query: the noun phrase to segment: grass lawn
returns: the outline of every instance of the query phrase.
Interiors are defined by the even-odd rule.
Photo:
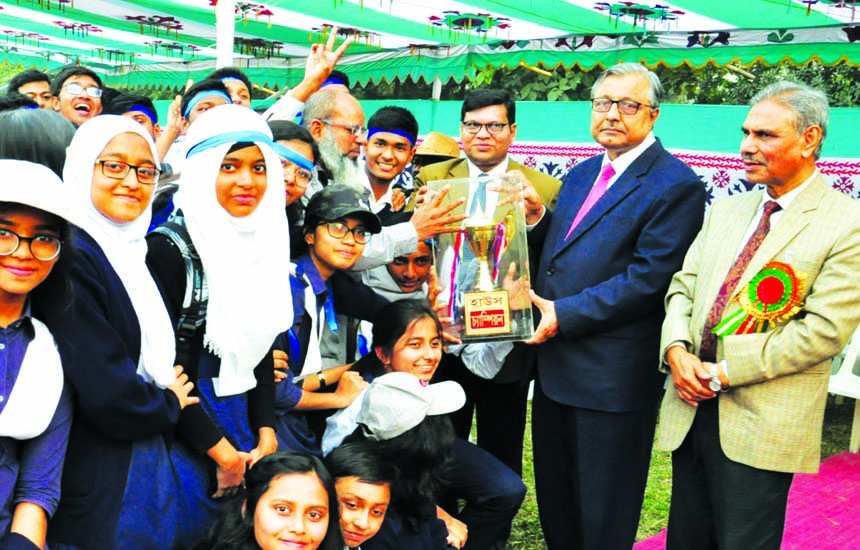
[[[657,533],[665,527],[667,523],[671,488],[671,459],[669,453],[661,452],[655,450],[652,455],[648,482],[636,540],[647,538]],[[546,548],[539,523],[534,488],[532,461],[532,449],[530,429],[530,407],[527,431],[526,431],[523,472],[528,489],[526,498],[515,520],[512,534],[507,546],[508,550],[540,550]],[[825,416],[822,458],[847,450],[849,440],[855,400],[847,399],[837,405],[835,396],[829,396]]]

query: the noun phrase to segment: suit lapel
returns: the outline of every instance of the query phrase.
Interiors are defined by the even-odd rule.
[[[573,181],[565,179],[564,191],[560,196],[553,215],[554,219],[547,237],[547,243],[553,243],[552,249],[556,254],[565,244],[565,236],[572,222],[588,194],[601,168],[601,163],[593,160],[588,167],[584,167],[581,175],[573,186]]]
[[[711,282],[705,286],[705,290],[702,294],[708,304],[713,304],[720,292],[722,286],[741,249],[744,245],[743,239],[745,235],[761,201],[760,192],[753,191],[742,195],[726,203],[718,203],[713,206],[709,215],[717,217],[716,221],[708,222],[720,226],[721,230],[715,237],[715,241],[708,241],[707,254],[713,256],[713,262],[707,278],[702,279]],[[708,315],[708,308],[703,312]]]
[[[469,178],[469,173],[468,164],[465,158],[461,158],[456,162],[452,163],[447,174],[446,178],[450,179]]]
[[[620,176],[584,217],[568,239],[564,238],[572,222],[597,178],[601,166],[600,162],[595,162],[592,170],[582,176],[587,178],[585,184],[566,206],[565,214],[566,222],[563,228],[556,226],[558,232],[556,243],[556,255],[569,246],[590,230],[606,213],[610,211],[621,201],[636,190],[641,184],[639,177],[647,174],[656,158],[664,149],[658,140],[644,151],[640,155]]]
[[[777,224],[764,240],[738,283],[737,289],[743,289],[749,282],[764,266],[768,262],[776,258],[779,253],[809,224],[812,216],[817,208],[826,186],[821,174],[802,192],[794,199]]]

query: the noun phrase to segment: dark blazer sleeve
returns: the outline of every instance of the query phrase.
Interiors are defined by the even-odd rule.
[[[372,321],[374,320],[378,311],[390,302],[387,299],[377,294],[373,289],[354,277],[350,274],[342,271],[337,271],[328,280],[332,293],[335,309],[337,313],[358,319]]]
[[[274,344],[267,354],[254,369],[255,378],[257,382],[256,386],[248,392],[248,410],[250,427],[256,432],[263,427],[275,427],[275,401],[274,360],[273,356]]]
[[[39,308],[38,317],[44,321],[56,339],[66,377],[76,396],[76,417],[85,421],[104,436],[120,440],[135,440],[172,432],[180,412],[179,401],[171,390],[160,388],[146,381],[136,373],[140,350],[140,326],[127,292],[99,246],[83,231],[75,230],[75,243],[71,253],[71,280],[74,296],[68,310],[50,307],[51,303],[63,303],[64,288],[60,285],[46,289],[45,300],[39,300],[48,307]]]

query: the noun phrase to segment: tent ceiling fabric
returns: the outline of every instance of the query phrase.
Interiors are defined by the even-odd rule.
[[[553,67],[560,64],[587,68],[627,60],[670,65],[764,61],[771,64],[786,58],[801,64],[815,57],[828,64],[844,61],[860,65],[860,53],[854,42],[860,38],[860,13],[855,13],[855,0],[677,0],[672,2],[568,0],[278,0],[256,2],[235,1],[236,24],[235,59],[257,82],[294,83],[300,79],[310,44],[324,40],[336,25],[340,40],[350,36],[355,40],[341,64],[354,80],[364,82],[398,77],[462,79],[477,67],[526,64]],[[110,83],[179,85],[189,78],[197,78],[213,70],[215,55],[215,0],[0,0],[0,46],[5,60],[52,68],[75,61],[105,72]]]

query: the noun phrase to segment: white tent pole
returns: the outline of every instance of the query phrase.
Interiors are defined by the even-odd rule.
[[[216,68],[220,68],[233,65],[233,50],[235,30],[234,0],[219,0],[215,8],[216,22]]]
[[[440,77],[436,76],[432,82],[432,100],[439,101],[441,97],[442,87],[442,82]]]

